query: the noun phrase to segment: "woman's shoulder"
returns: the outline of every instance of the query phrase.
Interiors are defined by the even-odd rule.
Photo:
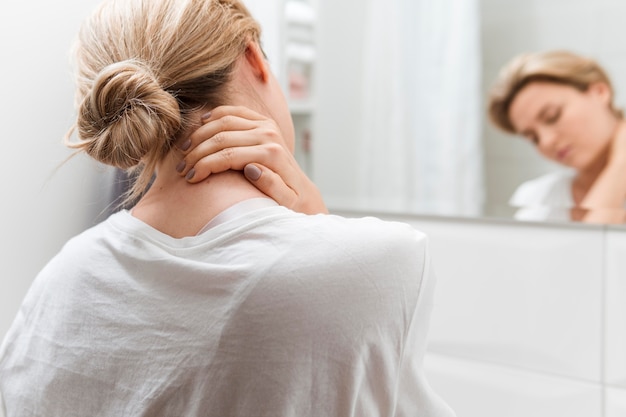
[[[372,216],[348,217],[331,214],[318,216],[311,222],[311,226],[325,233],[328,237],[353,244],[358,247],[364,246],[374,247],[389,246],[411,247],[413,251],[418,247],[426,247],[428,239],[427,235],[409,224],[404,222],[386,220]]]
[[[527,181],[521,184],[515,191],[510,200],[510,205],[514,207],[571,207],[573,203],[571,192],[571,186],[575,173],[569,170],[558,170]]]
[[[311,245],[316,247],[315,252],[319,255],[318,260],[328,263],[328,259],[338,269],[346,271],[345,276],[353,275],[350,271],[367,270],[370,277],[379,277],[386,280],[393,276],[399,285],[406,285],[408,281],[413,281],[410,285],[419,284],[420,278],[429,259],[429,243],[428,236],[408,223],[386,220],[368,216],[353,218],[334,215],[324,215],[311,222]]]

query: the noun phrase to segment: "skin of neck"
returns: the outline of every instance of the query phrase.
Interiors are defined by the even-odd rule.
[[[268,197],[251,184],[243,175],[242,171],[229,171],[210,175],[206,180],[192,185],[176,172],[176,166],[183,158],[182,153],[175,148],[163,159],[157,168],[156,177],[151,187],[132,210],[132,215],[158,230],[175,238],[193,236],[213,218],[224,210],[242,201],[253,198]],[[268,114],[262,104],[266,86],[264,81],[260,79],[243,59],[237,65],[229,86],[229,105],[245,106],[262,114]],[[196,114],[199,123],[202,114],[211,109],[203,109]]]
[[[613,125],[611,139],[591,164],[583,169],[578,171],[575,181],[576,185],[585,193],[589,190],[608,163],[610,156],[611,145],[622,123],[624,123],[623,119],[615,115],[611,114],[610,121]]]

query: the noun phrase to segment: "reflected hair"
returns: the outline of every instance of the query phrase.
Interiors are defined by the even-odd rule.
[[[611,82],[606,72],[595,60],[567,51],[559,50],[535,53],[526,53],[517,56],[502,68],[495,82],[490,89],[488,101],[488,112],[490,120],[499,128],[509,133],[516,133],[509,114],[511,104],[519,92],[528,84],[534,82],[547,82],[571,86],[582,92],[587,91],[591,85],[599,82],[608,85],[613,99],[614,90]],[[615,108],[611,101],[610,109],[618,117],[623,117],[622,111]]]
[[[135,180],[124,199],[125,204],[135,200],[147,189],[158,164],[169,152],[178,138],[192,126],[191,113],[205,106],[215,107],[226,103],[228,91],[227,87],[238,59],[246,50],[249,41],[260,42],[260,27],[240,0],[106,0],[81,26],[73,51],[76,81],[76,95],[77,119],[65,138],[66,145],[78,152],[84,152],[97,161],[126,171]]]

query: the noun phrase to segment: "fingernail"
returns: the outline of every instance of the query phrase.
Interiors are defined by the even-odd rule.
[[[260,177],[262,173],[262,172],[257,166],[250,164],[249,164],[244,167],[244,175],[249,179],[253,181],[257,181]]]
[[[209,112],[205,113],[205,114],[201,116],[201,120],[204,121],[208,120],[211,116],[212,113],[210,112]]]
[[[186,178],[187,180],[191,180],[194,176],[195,174],[195,170],[193,168],[187,173]]]
[[[183,143],[180,147],[180,148],[182,151],[186,151],[190,148],[192,143],[190,139],[189,139]]]
[[[176,171],[180,173],[183,171],[186,165],[186,163],[183,159],[181,162],[180,161],[176,167]]]

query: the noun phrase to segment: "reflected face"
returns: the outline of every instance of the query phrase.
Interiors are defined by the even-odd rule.
[[[546,82],[531,82],[520,90],[513,100],[509,110],[509,116],[516,131],[535,144],[540,153],[549,159],[581,171],[588,169],[607,151],[617,125],[617,119],[610,108],[611,92],[606,84],[596,83],[583,92],[569,85]]]

